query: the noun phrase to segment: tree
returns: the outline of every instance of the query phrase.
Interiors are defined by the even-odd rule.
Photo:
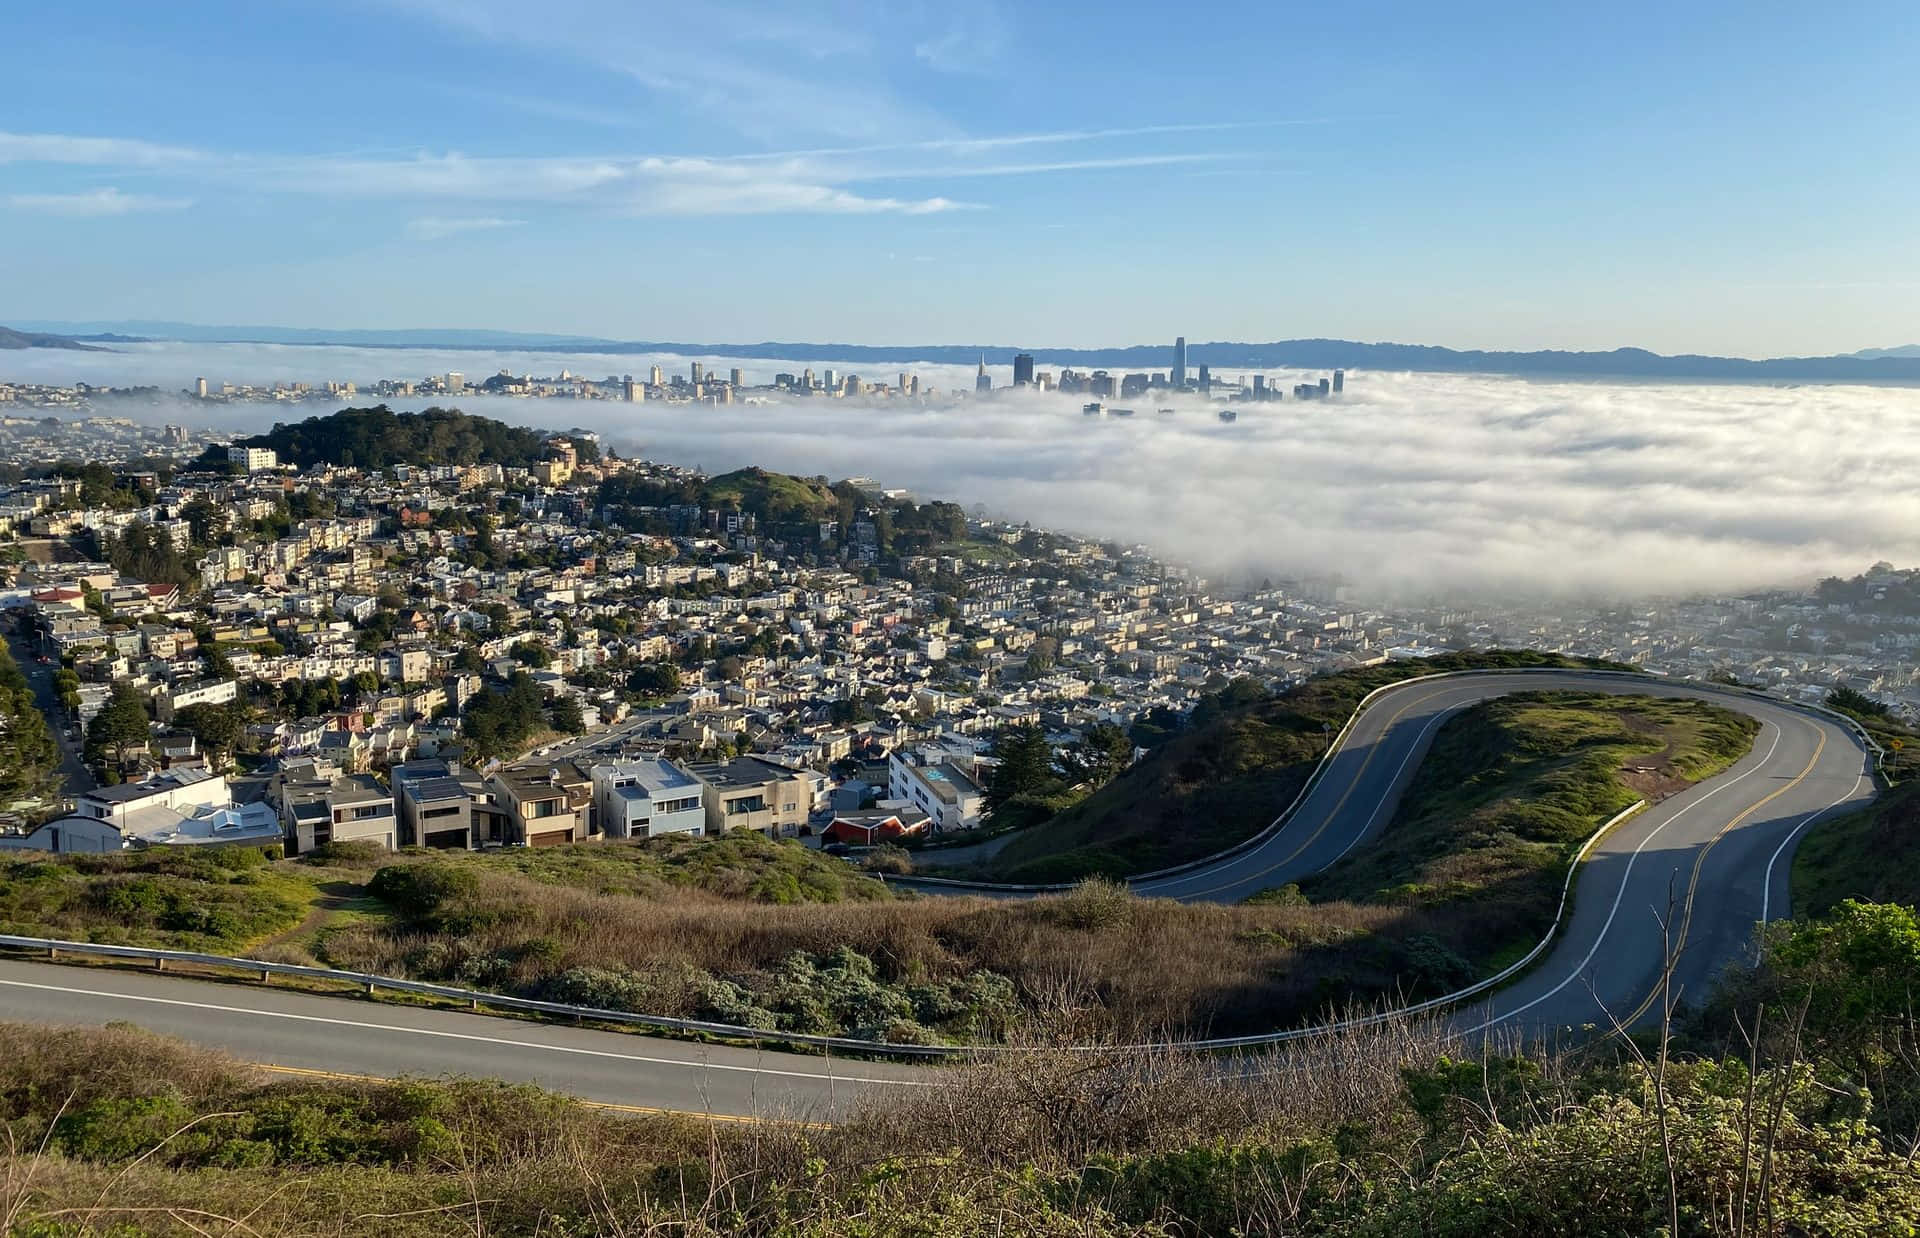
[[[1108,723],[1099,723],[1089,728],[1068,751],[1063,762],[1074,779],[1097,786],[1102,785],[1124,771],[1131,762],[1134,747],[1131,737],[1119,727]]]
[[[529,639],[515,644],[511,650],[512,656],[524,665],[537,669],[544,669],[552,664],[553,656],[551,651],[544,642],[536,639]]]
[[[567,734],[579,734],[586,729],[582,708],[578,700],[570,695],[561,695],[555,699],[549,707],[547,713],[548,721],[554,729]]]
[[[985,789],[985,800],[990,813],[1021,797],[1040,793],[1056,781],[1053,771],[1051,748],[1039,726],[1011,725],[1001,730],[996,738],[993,751],[997,761]]]
[[[114,687],[109,700],[88,726],[85,743],[85,752],[89,760],[99,762],[110,749],[116,765],[124,765],[129,750],[136,745],[145,744],[149,738],[149,722],[144,701],[136,690],[129,685],[119,684]]]
[[[634,669],[627,679],[628,691],[643,698],[662,698],[671,696],[680,690],[680,673],[672,664],[663,662],[643,665]]]
[[[209,756],[230,756],[236,749],[244,730],[244,710],[236,705],[201,703],[185,707],[175,713],[174,724],[192,735]]]

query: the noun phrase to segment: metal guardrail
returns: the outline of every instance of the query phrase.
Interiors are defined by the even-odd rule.
[[[356,972],[190,952],[0,934],[0,947],[46,951],[55,960],[62,954],[155,962],[163,971],[166,963],[257,972],[264,983],[276,975],[351,984],[364,989],[369,996],[384,990],[457,1002],[478,1009],[483,1006],[577,1020],[625,1024],[667,1031],[880,1056],[906,1056],[936,1059],[1033,1050],[1003,1046],[924,1046],[805,1034],[578,1006]],[[1590,836],[1570,861],[1554,923],[1527,954],[1501,972],[1455,992],[1408,1006],[1351,1019],[1255,1035],[1126,1046],[1069,1046],[1070,1051],[1094,1052],[1124,1049],[1172,1049],[1212,1051],[1276,1044],[1414,1016],[1467,1000],[1503,984],[1537,960],[1558,936],[1579,866],[1599,840],[1621,822],[1647,806],[1643,799],[1611,819]]]
[[[384,990],[457,1002],[477,1010],[483,1007],[762,1043],[873,1055],[949,1059],[986,1053],[1031,1052],[1004,1046],[922,1046],[805,1034],[564,1004],[363,973],[180,951],[0,935],[0,948],[43,950],[56,959],[59,954],[152,961],[162,969],[169,962],[258,973],[264,982],[277,975],[351,984],[371,995]],[[1608,832],[1647,805],[1643,799],[1603,824],[1585,841],[1569,863],[1553,925],[1526,955],[1498,973],[1457,991],[1418,1003],[1359,1017],[1269,1033],[1129,1046],[1075,1046],[1069,1048],[1087,1052],[1137,1049],[1223,1050],[1277,1044],[1420,1015],[1460,1003],[1502,985],[1540,959],[1560,933],[1580,865]],[[1784,701],[1751,690],[1653,679],[1712,694],[1760,696],[1781,707],[1829,716],[1847,726],[1871,753],[1881,751],[1857,722],[1833,710]],[[1537,673],[1533,667],[1508,670],[1451,672],[1399,681],[1365,697],[1341,732],[1343,738],[1369,702],[1384,690],[1426,680],[1472,675]],[[1582,674],[1643,678],[1635,672],[1578,671]],[[1315,771],[1317,776],[1338,749],[1338,740]],[[1260,836],[1266,837],[1285,820],[1285,815]],[[1229,857],[1252,843],[1221,853]],[[1312,780],[1288,811],[1296,809]]]
[[[1781,708],[1820,715],[1844,727],[1873,757],[1882,781],[1890,787],[1894,782],[1884,769],[1885,752],[1857,720],[1828,707],[1787,700],[1745,685],[1725,685],[1657,675],[1648,672],[1571,667],[1514,667],[1437,672],[1395,681],[1368,692],[1358,703],[1295,797],[1272,822],[1251,837],[1211,855],[1162,869],[1127,876],[1123,880],[1130,885],[1151,882],[1209,867],[1264,845],[1280,832],[1319,784],[1364,712],[1381,696],[1415,684],[1466,677],[1563,675],[1602,676],[1649,683],[1670,684],[1696,692],[1746,699],[1758,699]],[[986,893],[1028,894],[1066,892],[1078,883],[1001,883],[937,877],[891,877],[875,874],[884,882],[908,888],[923,886]]]

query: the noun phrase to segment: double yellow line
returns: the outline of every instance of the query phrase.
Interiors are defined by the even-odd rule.
[[[1369,747],[1366,755],[1340,799],[1326,815],[1317,829],[1290,853],[1270,866],[1253,873],[1236,876],[1222,884],[1196,891],[1183,891],[1177,896],[1184,898],[1202,898],[1264,877],[1292,863],[1321,838],[1362,784],[1368,769],[1383,746],[1383,742],[1400,718],[1417,706],[1430,703],[1444,695],[1437,693],[1435,697],[1416,697],[1391,716],[1381,730],[1379,736]]]
[[[1659,998],[1666,987],[1664,981],[1684,948],[1690,929],[1697,890],[1705,862],[1721,840],[1771,802],[1804,782],[1818,764],[1827,742],[1826,732],[1814,726],[1818,740],[1815,751],[1802,771],[1788,782],[1754,804],[1721,827],[1699,852],[1692,867],[1684,900],[1679,933],[1668,944],[1668,957],[1662,960],[1662,979],[1632,1013],[1619,1022],[1621,1027],[1630,1028],[1643,1017]]]

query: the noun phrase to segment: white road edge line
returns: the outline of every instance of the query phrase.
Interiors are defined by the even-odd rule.
[[[497,1046],[603,1058],[704,1071],[709,1070],[798,1078],[836,1083],[918,1087],[933,1086],[935,1082],[832,1074],[665,1058],[421,1028],[215,1004],[2,979],[1,986],[266,1018],[273,1018],[359,1029],[482,1043]]]
[[[1765,872],[1762,909],[1760,920],[1763,924],[1770,920],[1771,897],[1775,868],[1782,855],[1800,834],[1835,808],[1852,799],[1864,779],[1864,775],[1857,775],[1852,785],[1846,793],[1819,811],[1810,815],[1792,830],[1788,834],[1775,849],[1770,858]]]
[[[1650,832],[1629,856],[1626,869],[1622,875],[1607,917],[1587,954],[1559,983],[1542,995],[1514,1009],[1492,1017],[1480,1024],[1464,1031],[1464,1035],[1476,1034],[1501,1023],[1510,1021],[1529,1010],[1549,1000],[1578,979],[1600,950],[1616,918],[1628,886],[1634,866],[1643,851],[1669,826],[1714,796],[1767,767],[1780,740],[1782,730],[1771,722],[1763,724],[1774,729],[1774,737],[1766,754],[1752,769],[1722,784],[1669,817]]]

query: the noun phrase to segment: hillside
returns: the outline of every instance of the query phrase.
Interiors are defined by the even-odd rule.
[[[1572,854],[1594,831],[1639,799],[1661,799],[1722,771],[1749,751],[1759,725],[1752,717],[1701,701],[1565,691],[1512,694],[1471,707],[1442,726],[1393,817],[1376,838],[1299,886],[1314,904],[1343,900],[1440,911],[1438,938],[1481,974],[1527,948],[1549,929]]]
[[[1315,679],[1285,694],[1223,709],[1203,703],[1187,729],[1084,800],[1015,838],[995,857],[986,873],[991,879],[1022,882],[1072,881],[1088,875],[1123,876],[1187,862],[1226,848],[1259,832],[1299,792],[1323,753],[1329,730],[1337,731],[1367,692],[1399,680],[1446,670],[1597,666],[1604,664],[1531,651],[1487,651],[1381,665]]]
[[[85,343],[69,337],[47,333],[23,332],[0,326],[0,350],[22,350],[32,348],[58,349],[80,351],[112,351],[97,345]]]
[[[746,512],[750,512],[773,524],[799,519],[811,520],[829,516],[838,509],[839,499],[828,486],[815,480],[749,467],[708,479],[703,490],[703,499],[710,505],[721,507],[731,504]]]
[[[1910,781],[1886,793],[1866,809],[1818,824],[1805,835],[1794,859],[1791,878],[1793,912],[1800,916],[1824,914],[1850,897],[1910,905],[1920,904],[1920,782]]]
[[[1754,359],[1691,354],[1666,355],[1631,346],[1602,351],[1459,350],[1442,346],[1316,338],[1257,342],[1225,341],[1192,342],[1188,350],[1188,366],[1378,370],[1761,381],[1847,381],[1920,382],[1920,358],[1911,347],[1868,349],[1849,355]],[[1094,348],[1045,347],[1032,344],[936,344],[881,346],[842,342],[723,342],[615,340],[592,337],[461,329],[386,330],[324,329],[134,321],[43,324],[86,334],[113,332],[195,342],[248,342],[387,348],[503,349],[621,355],[658,354],[813,362],[973,365],[984,355],[992,366],[1008,366],[1015,352],[1029,351],[1042,366],[1166,368],[1172,341]]]
[[[348,409],[290,424],[277,424],[268,433],[237,441],[237,445],[274,448],[281,461],[304,469],[318,464],[376,469],[401,464],[426,466],[492,464],[508,467],[529,467],[547,457],[546,433],[436,406],[419,413],[397,413],[384,405]],[[210,452],[203,462],[223,462],[224,447]]]

